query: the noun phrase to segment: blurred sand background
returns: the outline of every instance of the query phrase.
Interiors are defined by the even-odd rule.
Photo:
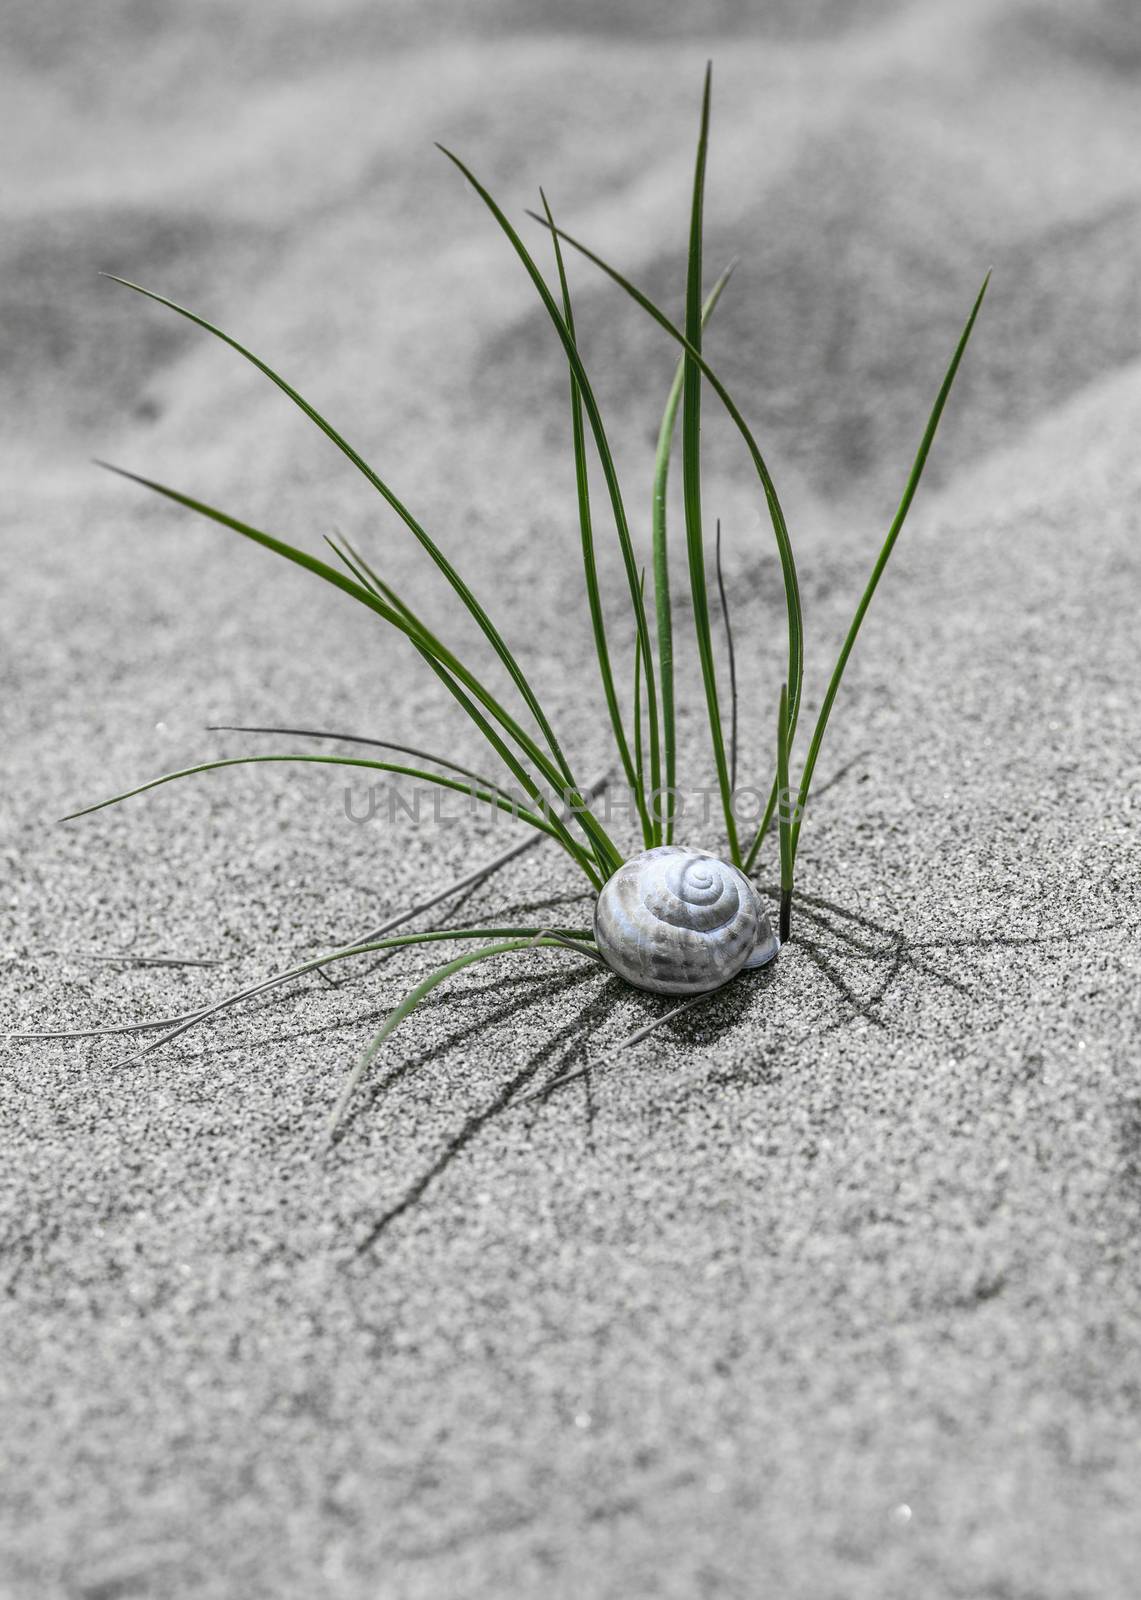
[[[1141,381],[1141,13],[1131,0],[777,0],[211,4],[16,2],[0,19],[0,364],[5,438],[0,591],[0,928],[5,1026],[56,1026],[178,1011],[339,942],[507,845],[502,827],[353,826],[339,777],[274,767],[207,777],[62,828],[63,811],[191,759],[255,748],[206,722],[298,720],[480,755],[433,679],[361,609],[270,556],[94,470],[95,454],[151,474],[313,547],[339,526],[442,626],[449,600],[420,552],[352,470],[264,380],[211,339],[96,275],[118,271],[196,307],[266,354],[385,472],[493,606],[587,777],[608,762],[581,583],[561,355],[515,259],[432,141],[456,147],[522,223],[542,181],[558,215],[679,312],[701,69],[716,62],[707,267],[742,258],[707,345],[759,432],[784,497],[803,575],[813,705],[903,483],[929,402],[985,267],[996,274],[921,494],[849,670],[801,854],[799,937],[769,975],[734,987],[616,1067],[526,1110],[509,1101],[662,1009],[559,954],[474,969],[425,1007],[385,1053],[331,1155],[318,1135],[344,1069],[425,964],[411,954],[335,990],[316,982],[224,1019],[129,1069],[114,1042],[4,1047],[0,1218],[0,1592],[6,1600],[746,1598],[750,1600],[1126,1600],[1141,1568],[1141,1090],[1138,1086],[1138,655]],[[708,404],[706,512],[723,517],[743,676],[743,765],[767,786],[783,624],[771,538],[743,451]],[[674,353],[633,306],[575,262],[578,319],[644,549],[652,443]],[[541,849],[464,905],[464,918],[589,916],[570,869]],[[96,961],[95,954],[212,958],[216,968]],[[686,732],[696,774],[707,760],[692,692]],[[604,572],[620,623],[619,574],[599,513]]]

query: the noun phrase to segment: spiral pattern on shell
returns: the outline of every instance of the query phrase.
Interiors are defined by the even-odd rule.
[[[659,846],[631,858],[605,883],[595,907],[594,928],[599,952],[614,971],[637,987],[668,995],[697,994],[718,988],[747,966],[762,965],[776,954],[778,947],[765,912],[749,880],[739,869],[710,854],[677,846]]]

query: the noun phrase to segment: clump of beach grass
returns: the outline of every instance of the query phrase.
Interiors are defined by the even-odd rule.
[[[684,325],[679,328],[649,295],[558,224],[541,189],[541,212],[528,213],[545,228],[556,272],[553,287],[498,202],[459,156],[440,146],[488,210],[533,286],[567,361],[571,436],[585,592],[606,714],[621,777],[630,790],[644,849],[675,842],[679,786],[674,626],[666,493],[679,415],[686,580],[727,855],[733,866],[751,874],[776,821],[781,943],[791,939],[798,847],[822,745],[856,639],[916,494],[946,402],[987,290],[985,277],[936,395],[896,512],[856,606],[794,778],[804,679],[803,616],[792,542],[774,482],[751,427],[703,352],[703,331],[729,281],[731,266],[703,293],[704,208],[712,75],[706,71],[690,209]],[[262,358],[207,319],[150,289],[116,276],[115,281],[200,327],[252,364],[299,408],[387,503],[449,585],[457,608],[473,620],[510,680],[513,704],[507,704],[345,538],[326,539],[335,564],[181,490],[105,462],[101,465],[301,567],[366,608],[409,644],[450,695],[516,788],[436,753],[377,739],[313,729],[246,727],[228,731],[370,746],[400,759],[291,750],[213,760],[155,778],[70,814],[69,821],[177,780],[256,763],[313,763],[394,775],[463,794],[512,814],[540,840],[554,841],[597,893],[625,859],[595,804],[602,784],[581,784],[550,717],[506,638],[448,556],[391,486],[313,406]],[[774,694],[775,738],[767,804],[752,835],[742,838],[733,806],[737,777],[737,678],[717,525],[716,579],[729,650],[729,732],[719,680],[709,592],[701,474],[701,414],[706,391],[720,404],[743,442],[767,510],[782,578],[788,662]],[[651,502],[649,593],[602,413],[580,350],[563,250],[572,250],[615,283],[680,350],[658,433]],[[436,987],[475,963],[540,948],[600,961],[589,927],[493,926],[394,931],[458,890],[483,881],[526,847],[524,843],[360,938],[192,1012],[103,1028],[19,1037],[89,1037],[96,1034],[158,1033],[132,1060],[239,1002],[342,961],[422,945],[456,942],[471,946],[430,971],[395,1008],[355,1065],[336,1103],[329,1127],[336,1127],[353,1089],[392,1032]],[[632,634],[634,675],[631,716],[615,667],[596,561],[596,510],[589,482],[592,453],[604,483],[606,510],[621,555],[628,600],[626,640]]]

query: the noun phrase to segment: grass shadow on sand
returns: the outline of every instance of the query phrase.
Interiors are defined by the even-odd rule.
[[[358,1255],[369,1251],[398,1219],[414,1208],[430,1188],[491,1122],[516,1106],[519,1093],[529,1088],[544,1066],[551,1066],[550,1087],[589,1052],[598,1032],[618,1006],[629,1001],[632,990],[618,978],[609,974],[599,989],[504,1082],[486,1105],[469,1115],[436,1156],[391,1206],[380,1216],[356,1247]],[[594,968],[541,982],[521,1003],[516,992],[492,1013],[482,1012],[478,1019],[433,1044],[431,1049],[401,1062],[376,1083],[347,1122],[363,1117],[395,1084],[448,1049],[486,1031],[488,1027],[532,1009],[555,996],[568,993],[596,975]],[[683,1043],[703,1044],[737,1024],[756,999],[758,988],[772,981],[771,967],[746,986],[736,986],[717,995],[715,1005],[671,1019],[668,1008],[677,1003],[639,994],[650,1022],[667,1007],[661,1023],[665,1031]],[[591,1068],[578,1078],[583,1090],[586,1143],[593,1148],[595,1110]],[[506,979],[482,986],[482,993],[501,993],[505,987],[517,991],[520,979]]]
[[[394,1222],[416,1206],[433,1183],[439,1179],[489,1123],[510,1108],[518,1092],[527,1087],[546,1062],[555,1057],[561,1065],[573,1057],[612,1010],[618,996],[618,981],[612,979],[586,1000],[585,1004],[509,1077],[485,1106],[468,1116],[435,1157],[390,1207],[379,1217],[356,1247],[356,1254],[364,1254],[378,1243]],[[568,993],[595,975],[592,969],[545,982],[521,1004],[514,996],[489,1016],[485,1012],[478,1020],[421,1056],[404,1062],[385,1075],[354,1114],[360,1116],[411,1070],[449,1047],[483,1031],[494,1022],[516,1016],[557,995]],[[593,1122],[593,1108],[588,1109],[588,1135]],[[503,984],[486,986],[501,990]]]
[[[907,975],[928,980],[969,1000],[977,991],[964,978],[969,954],[993,948],[1011,949],[1061,943],[1073,936],[1066,932],[1022,936],[981,933],[946,938],[914,939],[901,930],[825,898],[798,892],[796,902],[798,919],[809,924],[810,931],[797,933],[796,943],[854,1012],[876,1027],[885,1027],[881,1007],[897,983]],[[880,970],[871,989],[863,993],[837,969],[837,960],[860,963]]]

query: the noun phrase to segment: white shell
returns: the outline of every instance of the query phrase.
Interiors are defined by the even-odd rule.
[[[594,928],[599,952],[614,971],[638,988],[669,995],[697,994],[718,988],[744,968],[765,965],[780,949],[758,895],[743,872],[710,854],[670,845],[653,848],[631,858],[604,884],[595,907]]]

